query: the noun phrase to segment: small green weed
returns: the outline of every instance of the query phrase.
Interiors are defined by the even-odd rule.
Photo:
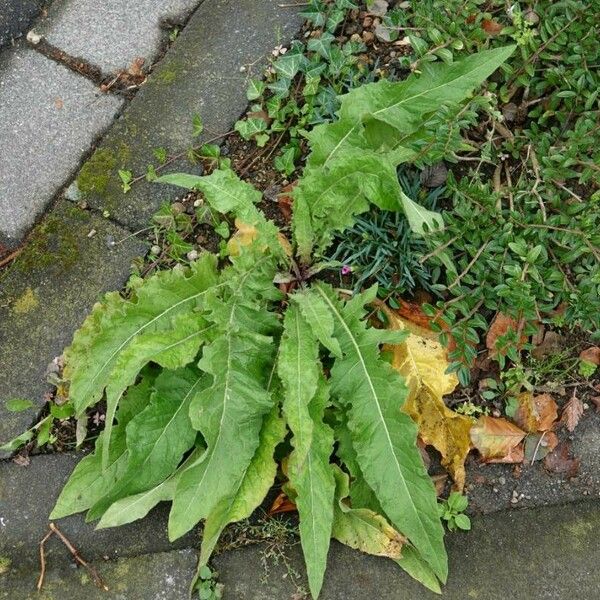
[[[471,529],[471,520],[464,512],[468,506],[468,501],[467,497],[457,492],[452,492],[448,499],[439,503],[439,512],[440,516],[445,523],[449,531],[454,531],[458,529],[467,531]]]

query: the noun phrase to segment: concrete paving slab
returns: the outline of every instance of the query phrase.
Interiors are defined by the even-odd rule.
[[[600,556],[600,545],[597,540],[600,529],[600,502],[591,502],[531,510],[508,511],[474,519],[472,532],[448,534],[446,541],[449,554],[449,579],[441,597],[430,592],[409,577],[392,561],[365,555],[336,543],[331,548],[321,600],[433,600],[437,598],[448,600],[553,600],[572,598],[597,598],[600,587],[600,573],[597,567]],[[304,574],[300,548],[296,545],[289,553],[289,566],[268,560],[269,550],[265,548],[247,547],[218,556],[214,562],[225,588],[224,600],[291,600],[300,588],[307,589],[304,576],[297,580],[293,576],[294,571]]]
[[[38,563],[38,543],[48,530],[49,515],[61,490],[83,453],[72,453],[44,455],[32,457],[29,466],[19,466],[11,461],[0,461],[0,556],[6,556],[21,566],[36,570]],[[155,508],[146,518],[125,526],[95,531],[95,523],[85,523],[83,515],[74,515],[56,521],[62,532],[74,542],[84,557],[91,560],[113,559],[186,548],[197,547],[200,537],[194,530],[174,543],[168,541],[167,533],[168,503]],[[54,563],[70,562],[70,556],[62,551],[60,543],[56,540],[51,540],[47,549],[55,555]]]
[[[73,333],[104,291],[121,288],[128,277],[132,259],[144,251],[145,246],[135,238],[130,238],[110,249],[106,245],[107,235],[118,241],[128,236],[129,232],[102,218],[80,209],[68,202],[62,201],[48,214],[32,233],[26,248],[9,269],[0,275],[0,445],[28,428],[35,416],[35,411],[12,413],[6,410],[5,401],[12,398],[23,398],[31,400],[40,408],[43,403],[43,393],[49,389],[45,375],[46,367],[70,341]],[[87,237],[93,229],[97,233],[92,237]]]
[[[246,80],[250,71],[255,77],[261,74],[261,62],[276,44],[287,44],[301,27],[300,7],[283,7],[275,0],[205,0],[192,16],[186,27],[89,161],[84,165],[77,181],[80,192],[90,205],[110,212],[111,217],[132,230],[143,228],[162,203],[174,200],[182,193],[180,189],[142,181],[135,184],[130,192],[123,194],[118,174],[118,169],[129,169],[136,175],[145,174],[148,164],[157,164],[152,150],[164,147],[172,156],[215,135],[227,132],[247,107]],[[201,115],[205,128],[204,138],[192,139],[192,120],[195,113]],[[187,161],[182,160],[169,166],[169,170],[196,171]]]
[[[447,535],[447,543],[450,560],[450,576],[441,596],[431,593],[409,577],[393,561],[365,555],[334,542],[331,547],[321,600],[433,600],[441,597],[446,600],[556,600],[568,598],[597,598],[600,587],[600,574],[596,566],[600,558],[600,545],[596,542],[600,525],[600,503],[590,503],[506,512],[475,519],[472,532]],[[0,599],[21,600],[54,600],[58,598],[77,600],[184,600],[195,568],[196,553],[191,549],[121,559],[116,561],[93,560],[94,565],[111,591],[102,592],[94,586],[85,572],[68,566],[64,559],[67,550],[55,547],[48,556],[48,572],[44,589],[39,595],[34,588],[39,571],[16,561],[10,562],[0,580]],[[257,544],[215,556],[214,563],[224,587],[224,600],[295,600],[308,598],[300,546],[284,549],[288,561],[276,560],[272,548]]]
[[[77,168],[81,160],[96,138],[112,121],[123,102],[120,98],[101,93],[91,82],[28,48],[21,47],[5,51],[0,58],[0,178],[0,244],[15,246],[55,195]]]
[[[13,40],[18,38],[26,33],[33,19],[41,10],[47,0],[0,0],[0,47],[10,44]]]
[[[104,0],[100,3],[96,0],[57,0],[51,6],[45,19],[36,25],[35,31],[43,35],[47,41],[73,57],[79,57],[99,68],[107,74],[126,69],[138,58],[144,58],[148,67],[154,62],[164,41],[168,38],[168,31],[160,27],[166,21],[177,23],[184,22],[188,15],[203,0]]]
[[[84,569],[77,569],[74,564],[56,563],[57,554],[65,552],[64,546],[48,555],[48,566],[42,591],[38,592],[35,587],[39,572],[26,569],[17,564],[11,565],[3,577],[0,573],[0,599],[15,600],[183,600],[189,599],[189,586],[197,559],[197,552],[190,550],[155,554],[107,562],[100,561],[95,563],[97,570],[109,588],[107,592],[97,587]]]

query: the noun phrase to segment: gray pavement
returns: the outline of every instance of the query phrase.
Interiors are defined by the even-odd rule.
[[[119,120],[84,166],[77,180],[79,190],[87,203],[98,210],[110,212],[112,218],[124,226],[136,230],[143,228],[162,203],[175,200],[182,193],[181,189],[140,181],[126,194],[122,193],[118,170],[127,168],[139,175],[145,173],[148,164],[157,164],[152,150],[163,147],[173,154],[184,153],[191,146],[228,131],[247,107],[246,84],[249,75],[260,76],[266,57],[276,45],[289,43],[301,26],[300,8],[282,8],[276,0],[205,0],[194,14],[174,45],[160,63]],[[196,112],[203,118],[205,133],[198,139],[192,139],[192,117]],[[169,166],[169,171],[187,170],[192,173],[196,168],[183,159]]]
[[[441,596],[435,595],[410,578],[391,560],[365,555],[333,542],[329,553],[328,568],[320,600],[432,600],[440,597],[447,600],[563,600],[568,598],[597,599],[600,588],[600,545],[597,541],[600,524],[600,502],[589,502],[560,506],[510,511],[474,519],[472,532],[448,534],[446,541],[449,554],[450,576]],[[86,572],[69,565],[68,553],[64,547],[54,543],[48,551],[46,584],[40,594],[34,589],[39,571],[17,560],[9,561],[4,574],[0,574],[0,599],[15,600],[102,600],[185,600],[196,563],[196,553],[192,550],[181,550],[106,561],[98,558],[92,561],[109,589],[107,593],[96,588]],[[221,582],[225,584],[223,600],[305,600],[306,583],[300,546],[276,548],[271,545],[257,545],[226,552],[213,559]]]
[[[0,170],[0,243],[10,246],[15,246],[43,212],[49,202],[76,170],[82,157],[86,154],[98,135],[108,127],[123,104],[123,99],[102,93],[91,82],[29,48],[21,47],[5,51],[0,66]]]
[[[48,10],[48,16],[35,26],[35,31],[43,36],[46,41],[72,56],[81,58],[108,74],[127,68],[138,58],[145,58],[145,66],[151,66],[155,60],[163,43],[168,40],[169,27],[161,27],[167,23],[184,23],[190,13],[202,0],[102,0],[56,0]]]
[[[44,392],[50,389],[45,376],[47,365],[61,353],[93,305],[104,292],[122,287],[129,275],[131,263],[134,257],[144,252],[145,246],[138,239],[129,237],[129,232],[111,222],[63,200],[47,214],[33,232],[25,249],[8,271],[0,272],[0,445],[8,441],[29,427],[44,403]],[[23,398],[32,401],[37,410],[14,413],[6,410],[5,401],[13,398]],[[117,241],[124,240],[110,250],[107,246],[107,236]]]
[[[0,0],[0,48],[6,45],[10,45],[14,40],[25,34],[34,18],[39,14],[47,0]]]

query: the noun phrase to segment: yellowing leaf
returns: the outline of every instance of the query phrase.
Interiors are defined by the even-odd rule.
[[[409,391],[406,401],[402,408],[419,426],[419,434],[425,444],[434,446],[442,456],[442,465],[448,470],[454,481],[457,489],[462,491],[466,477],[464,463],[470,448],[469,432],[472,425],[472,420],[449,409],[443,401],[443,395],[451,393],[459,383],[455,373],[446,373],[448,366],[446,350],[439,341],[437,334],[423,327],[404,319],[389,309],[385,309],[391,329],[408,331],[409,335],[403,343],[386,348],[393,353],[392,366],[404,376]]]
[[[493,459],[504,459],[509,455],[514,454],[514,450],[525,436],[525,432],[520,429],[515,425],[504,419],[485,416],[481,416],[471,430],[470,436],[474,446],[480,453],[484,460]],[[520,457],[522,453],[518,453]]]
[[[402,558],[401,550],[407,539],[393,528],[384,517],[367,508],[352,508],[346,504],[349,494],[349,486],[348,475],[335,465],[332,465],[336,482],[336,493],[332,534],[334,538],[348,546],[369,554],[397,559]]]
[[[259,233],[254,225],[247,224],[239,219],[235,219],[235,225],[237,230],[228,242],[227,247],[230,256],[238,256],[242,248],[251,245],[257,238]],[[291,246],[286,237],[282,234],[278,232],[277,236],[280,244],[287,256],[291,256],[292,252]],[[261,250],[266,250],[268,244],[264,243]]]

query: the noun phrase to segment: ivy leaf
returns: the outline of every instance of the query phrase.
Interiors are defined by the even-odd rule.
[[[317,285],[314,292],[324,299],[334,316],[335,332],[343,351],[343,359],[337,359],[331,372],[332,393],[348,410],[348,425],[361,472],[393,525],[408,538],[443,582],[447,576],[447,559],[443,541],[443,530],[439,518],[435,490],[424,466],[416,443],[417,427],[407,415],[398,410],[407,394],[405,384],[396,371],[379,356],[378,344],[382,341],[382,332],[368,327],[361,320],[364,314],[364,304],[373,300],[376,289],[356,297],[343,305],[337,300],[332,289],[323,285]]]
[[[315,52],[324,58],[324,59],[329,60],[331,51],[331,45],[335,38],[331,33],[327,32],[323,32],[320,37],[316,38],[312,38],[308,41],[307,45],[307,49],[310,51]]]
[[[246,93],[247,99],[251,101],[261,98],[264,92],[265,88],[265,83],[261,80],[251,79]]]
[[[275,168],[280,172],[284,173],[286,176],[290,176],[294,172],[296,168],[295,161],[296,153],[296,149],[293,147],[289,147],[279,156],[275,157],[274,164]]]
[[[333,501],[335,485],[329,462],[333,444],[333,432],[323,421],[323,414],[328,398],[328,388],[320,369],[318,358],[318,343],[310,327],[295,304],[291,304],[286,312],[278,362],[278,371],[284,390],[283,410],[293,436],[291,442],[294,449],[290,456],[288,464],[288,476],[290,484],[296,492],[295,502],[300,516],[300,534],[311,592],[314,598],[318,597],[322,586],[330,541],[333,518]]]
[[[293,79],[300,69],[303,63],[307,60],[301,52],[288,52],[287,53],[277,58],[272,65],[276,72],[278,74],[289,80]]]
[[[264,119],[255,117],[253,118],[246,118],[236,122],[234,128],[244,140],[249,140],[258,134],[265,132],[267,129],[267,125]]]

